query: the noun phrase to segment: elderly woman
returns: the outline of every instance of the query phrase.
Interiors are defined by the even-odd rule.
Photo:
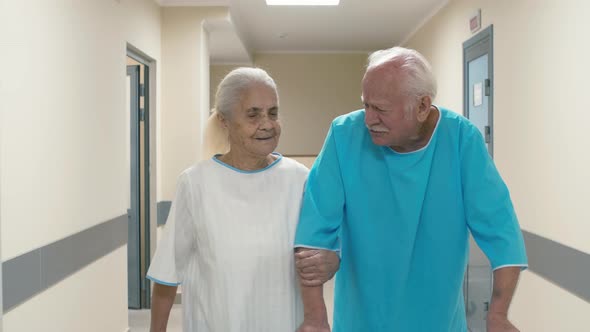
[[[229,151],[203,161],[183,172],[178,179],[177,191],[163,235],[148,273],[148,278],[154,281],[151,332],[165,331],[178,284],[182,284],[184,319],[184,331],[213,332],[278,332],[295,331],[304,318],[293,256],[293,242],[305,183],[308,171],[304,166],[275,152],[281,132],[278,97],[275,82],[264,70],[253,68],[239,68],[229,73],[219,85],[216,96],[216,107],[211,119],[209,131],[223,130],[225,139],[229,141]],[[332,276],[318,270],[309,274],[307,282],[322,283]],[[338,264],[339,258],[334,254],[321,253],[312,258]]]

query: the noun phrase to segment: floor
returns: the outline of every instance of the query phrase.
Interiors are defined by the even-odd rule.
[[[150,313],[149,310],[129,310],[129,320],[130,332],[149,332]],[[182,310],[181,305],[174,305],[170,315],[167,332],[182,332]],[[333,300],[333,280],[324,285],[324,295],[326,302],[330,325],[332,322]]]

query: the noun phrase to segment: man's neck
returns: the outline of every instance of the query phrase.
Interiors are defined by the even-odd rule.
[[[438,108],[434,106],[431,106],[431,110],[426,121],[422,125],[418,130],[417,134],[414,138],[410,140],[410,145],[403,147],[399,146],[395,146],[389,147],[397,152],[402,153],[406,153],[413,152],[419,150],[423,148],[429,143],[431,139],[438,122],[440,116],[440,112]]]

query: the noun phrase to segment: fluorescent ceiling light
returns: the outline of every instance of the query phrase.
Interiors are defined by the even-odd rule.
[[[334,6],[339,5],[340,0],[266,0],[267,5],[273,5],[280,6],[278,5],[287,6]]]

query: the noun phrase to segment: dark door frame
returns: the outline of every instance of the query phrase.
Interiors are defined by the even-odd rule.
[[[130,115],[131,119],[130,138],[131,153],[130,160],[130,207],[128,211],[128,244],[127,248],[128,258],[128,307],[134,309],[141,309],[141,272],[140,268],[141,264],[140,233],[140,211],[139,160],[139,135],[140,83],[140,65],[127,65],[127,74],[130,78]]]
[[[488,78],[485,83],[485,93],[488,97],[488,127],[486,127],[484,135],[488,146],[488,152],[493,159],[494,143],[493,106],[493,101],[494,91],[493,86],[494,82],[493,67],[493,25],[491,25],[475,35],[465,42],[463,44],[463,109],[465,117],[470,118],[469,109],[470,103],[469,99],[471,86],[469,84],[469,63],[474,60],[484,55],[488,54]],[[469,304],[469,281],[470,275],[469,264],[466,268],[463,289],[465,304],[465,309],[468,314],[470,309]],[[493,275],[490,277],[493,279]]]
[[[488,111],[488,123],[490,127],[489,136],[488,149],[491,156],[493,157],[494,139],[493,110],[493,99],[494,91],[493,87],[494,83],[493,66],[493,25],[491,25],[465,42],[463,44],[463,91],[464,101],[463,108],[465,117],[469,118],[469,83],[468,70],[469,62],[482,56],[488,53],[488,70],[489,80],[486,84],[485,88],[489,98]]]
[[[144,69],[143,73],[144,77],[143,84],[138,87],[137,93],[144,98],[143,109],[137,108],[140,111],[131,115],[131,127],[132,143],[131,147],[132,159],[132,167],[131,171],[132,181],[132,191],[134,178],[139,185],[136,192],[132,194],[132,205],[134,195],[138,201],[137,205],[139,229],[136,229],[137,233],[137,239],[139,246],[139,251],[140,299],[138,308],[150,308],[151,302],[151,286],[150,281],[145,277],[151,260],[151,244],[152,236],[150,212],[152,207],[151,192],[151,165],[150,160],[151,156],[150,133],[151,129],[150,116],[150,75],[153,65],[153,61],[132,46],[128,44],[127,52],[127,56],[142,64]],[[144,123],[144,143],[143,150],[139,152],[140,148],[139,140],[140,138],[140,122]],[[141,192],[144,196],[144,206],[142,210],[139,200]],[[141,174],[140,169],[141,162],[144,166],[144,174],[143,179],[140,179]],[[140,215],[144,215],[144,224],[141,223]],[[133,159],[136,159],[135,169],[133,169],[134,164]],[[136,146],[132,142],[136,139]],[[138,159],[143,155],[143,160]],[[144,188],[140,187],[143,182]],[[141,240],[143,234],[144,241]]]

